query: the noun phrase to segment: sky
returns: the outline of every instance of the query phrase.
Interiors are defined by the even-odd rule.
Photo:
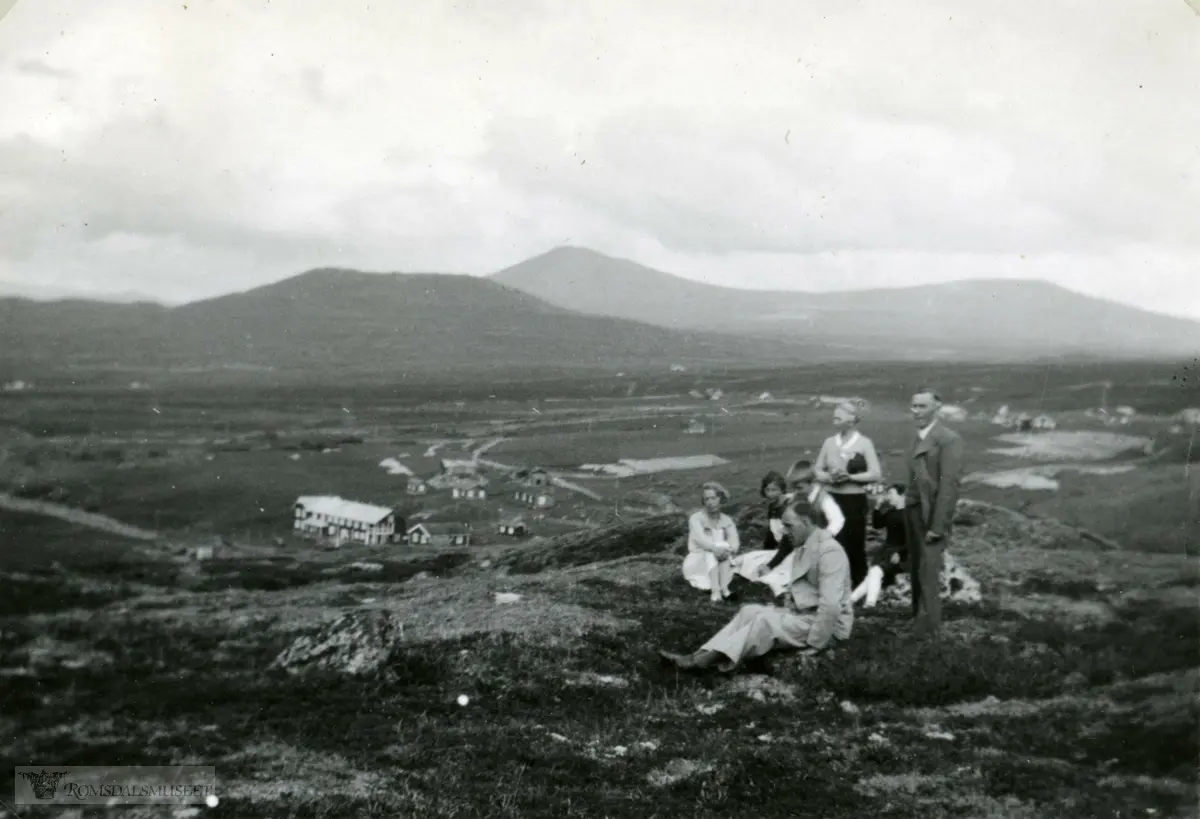
[[[1047,279],[1081,292],[1200,320],[1200,13],[1183,0],[771,0],[557,0],[406,0],[402,3],[299,0],[104,0],[0,0],[0,110],[0,291],[36,295],[149,296],[172,304],[250,288],[320,266],[379,271],[488,274],[563,244],[582,246],[712,284],[757,288],[836,290],[990,277]]]

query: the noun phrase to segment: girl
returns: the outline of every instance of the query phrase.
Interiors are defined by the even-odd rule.
[[[845,519],[845,524],[837,535],[850,561],[852,587],[857,587],[864,581],[867,572],[866,541],[868,510],[866,486],[882,480],[882,471],[876,451],[870,439],[860,433],[856,427],[867,412],[867,404],[861,398],[839,403],[834,409],[833,424],[838,433],[826,440],[818,456],[814,469],[815,479],[825,485],[836,501]]]
[[[785,590],[790,582],[790,560],[786,559],[790,549],[780,554],[778,560],[774,559],[785,543],[782,515],[794,496],[788,492],[787,480],[781,473],[772,470],[763,477],[760,486],[760,494],[766,502],[767,530],[764,536],[762,549],[745,553],[734,560],[735,571],[746,579],[763,583],[771,587],[774,594],[779,595]]]
[[[711,591],[711,600],[716,604],[730,597],[729,585],[733,574],[732,557],[739,550],[739,539],[736,526],[732,519],[721,511],[722,505],[728,501],[729,494],[721,485],[714,482],[708,482],[702,485],[702,498],[703,508],[689,517],[688,554],[684,561],[683,570],[684,577],[694,588]]]

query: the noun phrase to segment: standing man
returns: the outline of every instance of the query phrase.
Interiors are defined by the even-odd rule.
[[[963,461],[964,444],[961,437],[938,420],[938,412],[943,403],[940,394],[932,388],[924,387],[912,396],[911,411],[917,430],[908,460],[905,503],[905,524],[910,560],[915,635],[922,636],[937,634],[941,620],[940,578],[945,543],[950,534],[957,504]]]

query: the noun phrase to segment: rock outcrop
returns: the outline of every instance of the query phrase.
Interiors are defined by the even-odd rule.
[[[376,610],[351,612],[324,626],[313,634],[299,637],[273,661],[271,668],[284,670],[294,674],[313,670],[330,671],[354,676],[371,674],[381,670],[389,660],[403,636],[403,623],[390,613]]]

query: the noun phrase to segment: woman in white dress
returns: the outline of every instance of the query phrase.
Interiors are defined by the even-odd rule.
[[[703,508],[689,517],[688,553],[683,564],[683,576],[694,588],[710,591],[712,602],[721,602],[729,597],[729,586],[733,573],[732,557],[737,553],[740,545],[736,525],[732,519],[721,511],[721,507],[729,499],[729,494],[721,485],[714,482],[706,482],[702,487],[702,498]]]

